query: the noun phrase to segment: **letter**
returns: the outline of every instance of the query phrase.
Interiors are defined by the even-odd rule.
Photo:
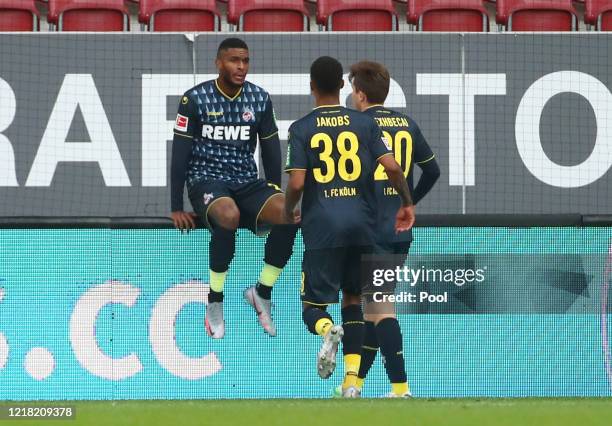
[[[249,140],[250,138],[250,126],[242,126],[240,130],[241,140]]]
[[[213,126],[209,125],[204,125],[202,129],[202,135],[204,138],[211,139],[213,138]]]
[[[221,126],[217,126],[215,127],[214,128],[213,135],[213,139],[216,140],[220,140],[224,139],[224,128]]]
[[[381,286],[384,284],[384,280],[382,279],[384,272],[384,270],[380,269],[375,269],[373,272],[373,285],[379,287],[377,286]]]
[[[474,112],[475,96],[484,95],[506,95],[506,74],[501,74],[449,74],[417,74],[417,95],[449,95],[449,186],[475,186],[475,116]]]
[[[66,74],[31,169],[26,182],[27,187],[46,187],[50,186],[58,164],[62,162],[98,162],[106,186],[113,187],[131,187],[130,181],[92,76],[91,74]],[[66,139],[77,108],[80,107],[84,120],[92,142],[76,142],[66,143]]]
[[[182,353],[175,340],[175,325],[177,316],[184,306],[194,302],[206,304],[209,286],[197,280],[193,280],[172,287],[162,294],[153,308],[149,325],[150,342],[154,354],[160,365],[176,377],[191,380],[196,380],[213,375],[222,370],[222,365],[213,351],[199,358],[189,357]]]
[[[435,283],[438,282],[443,282],[443,271],[440,269],[433,269],[429,270],[428,268],[427,273],[426,272],[427,277],[426,281]],[[433,278],[434,279],[430,279],[430,271]]]
[[[75,357],[82,366],[93,375],[110,380],[121,380],[138,374],[142,369],[142,365],[137,355],[133,352],[122,358],[113,358],[106,355],[98,346],[96,336],[96,319],[101,309],[110,303],[119,303],[129,307],[133,307],[141,291],[136,287],[116,281],[110,281],[91,288],[85,292],[77,302],[70,319],[70,341]]]
[[[244,126],[239,126],[241,127],[235,126],[228,126],[227,129],[226,135],[226,139],[235,140],[241,139],[244,140],[244,139],[241,134],[243,129],[244,129]]]
[[[16,113],[16,97],[10,85],[4,80],[0,78],[0,187],[14,187],[19,186],[16,175],[14,150],[10,141],[2,132],[6,131],[13,121]]]
[[[382,294],[381,292],[374,292],[373,294],[373,298],[374,302],[381,302],[383,301]]]
[[[178,103],[172,106],[172,110],[167,112],[168,96],[174,96],[179,97],[189,88],[195,85],[197,81],[204,81],[216,78],[214,74],[193,76],[193,74],[142,74],[141,141],[142,151],[141,155],[142,187],[166,187],[167,181],[169,143],[172,139]],[[172,117],[169,121],[168,116]]]
[[[476,272],[477,277],[476,280],[477,282],[481,282],[485,280],[484,271],[483,269],[477,269]]]
[[[466,282],[464,278],[465,276],[465,270],[463,269],[459,269],[455,270],[455,277],[454,281],[455,285],[459,286],[463,286]]]
[[[515,126],[515,136],[520,157],[531,174],[540,181],[554,187],[565,188],[577,188],[591,184],[605,175],[612,165],[612,94],[603,83],[591,75],[576,71],[560,71],[543,76],[529,87],[522,98],[518,108]],[[596,118],[597,134],[594,148],[590,156],[580,164],[569,166],[560,165],[550,160],[543,149],[540,137],[540,123],[542,112],[546,104],[554,95],[570,92],[583,96],[592,107]]]

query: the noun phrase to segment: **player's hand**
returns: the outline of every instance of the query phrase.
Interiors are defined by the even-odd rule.
[[[396,218],[395,229],[396,233],[404,232],[410,230],[414,224],[415,220],[415,208],[413,204],[412,206],[400,207],[397,213]]]
[[[190,212],[189,213],[182,211],[171,212],[171,217],[175,227],[182,232],[188,232],[196,227],[195,224],[195,220],[197,217],[196,213]]]
[[[283,218],[286,224],[299,224],[301,220],[301,217],[300,210],[297,209],[292,212],[287,212],[289,211],[284,210],[284,218]]]
[[[301,221],[301,212],[299,209],[295,209],[293,213],[294,214],[293,219],[293,224],[299,224]]]

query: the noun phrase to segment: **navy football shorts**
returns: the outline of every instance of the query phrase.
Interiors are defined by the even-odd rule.
[[[282,192],[279,187],[262,179],[258,179],[252,182],[241,184],[235,184],[223,181],[208,181],[198,182],[189,188],[189,197],[194,210],[208,228],[212,231],[214,227],[207,216],[210,209],[219,199],[231,198],[236,204],[240,212],[240,220],[239,227],[248,229],[257,235],[265,235],[270,231],[271,225],[259,223],[259,215],[268,201]]]

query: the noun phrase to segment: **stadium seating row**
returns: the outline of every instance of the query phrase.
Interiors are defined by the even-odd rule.
[[[222,18],[215,0],[131,0],[139,4],[138,21],[152,31],[202,32],[220,30]],[[399,29],[397,12],[392,0],[316,0],[316,21],[322,31],[394,31]],[[406,0],[407,22],[419,31],[489,31],[490,27],[488,11],[485,6],[485,0]],[[227,4],[227,22],[239,31],[304,31],[310,28],[310,15],[302,0],[225,0]],[[129,31],[129,14],[123,0],[45,0],[48,8],[47,21],[59,31]],[[572,0],[497,0],[495,20],[507,31],[566,31],[577,30],[578,19]],[[40,14],[36,3],[43,0],[0,0],[0,31],[39,31]],[[600,31],[612,31],[612,0],[583,0],[585,9],[584,22]]]

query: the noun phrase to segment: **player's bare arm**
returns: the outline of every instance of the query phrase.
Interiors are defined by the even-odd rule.
[[[306,170],[294,170],[290,172],[290,176],[285,193],[284,216],[286,223],[299,223],[300,219],[300,213],[295,209],[300,200],[304,189]]]

